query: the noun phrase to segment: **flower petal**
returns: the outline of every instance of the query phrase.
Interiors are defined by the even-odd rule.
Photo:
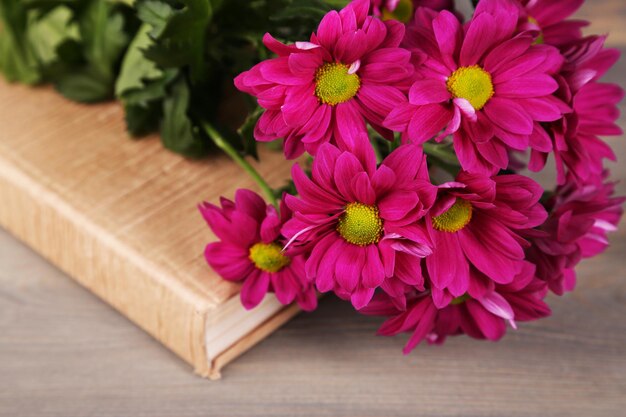
[[[426,79],[416,81],[412,86],[409,92],[409,102],[413,105],[422,105],[436,103],[440,103],[450,99],[451,97],[449,92],[446,87],[444,80]]]
[[[357,311],[365,307],[371,300],[374,294],[375,289],[371,288],[360,287],[352,293],[350,299],[352,304]]]
[[[269,289],[270,277],[268,273],[256,269],[244,282],[241,291],[240,298],[244,307],[249,310],[257,306],[265,296]]]

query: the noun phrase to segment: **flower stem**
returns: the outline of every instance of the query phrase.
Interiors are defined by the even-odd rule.
[[[423,150],[425,154],[433,157],[445,163],[450,165],[454,165],[458,166],[459,162],[453,150],[449,146],[425,142],[423,145]]]
[[[455,177],[458,173],[460,169],[460,164],[454,150],[448,145],[437,144],[429,142],[425,142],[423,145],[423,150],[426,155],[432,158],[431,161],[432,162]]]
[[[378,164],[380,164],[383,160],[382,154],[381,154],[378,143],[375,137],[370,136],[370,142],[373,148],[376,158]]]
[[[394,136],[394,140],[392,141],[386,141],[388,145],[388,152],[391,153],[399,147],[401,146],[402,142],[402,141],[401,137],[399,133],[395,133]]]
[[[237,150],[227,141],[224,138],[212,125],[207,122],[203,121],[202,125],[208,135],[216,145],[223,151],[245,171],[246,171],[261,189],[270,203],[278,209],[278,203],[273,190],[253,166],[241,156]]]

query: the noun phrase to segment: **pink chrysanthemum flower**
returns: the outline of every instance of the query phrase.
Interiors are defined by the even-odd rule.
[[[375,16],[379,16],[384,20],[397,20],[404,23],[407,23],[411,21],[414,15],[415,10],[419,7],[426,7],[437,11],[446,10],[452,11],[454,8],[454,0],[372,0],[372,12]]]
[[[404,35],[404,25],[396,21],[384,21],[368,15],[370,0],[355,0],[340,12],[332,11],[325,16],[309,42],[297,42],[293,45],[283,45],[267,34],[263,43],[279,57],[262,62],[238,76],[235,81],[237,88],[258,98],[259,104],[266,110],[256,125],[255,136],[258,141],[270,141],[281,138],[285,139],[284,151],[288,158],[295,158],[305,150],[314,156],[321,144],[331,142],[348,146],[359,135],[366,132],[366,121],[385,136],[391,139],[391,132],[382,128],[382,122],[391,109],[404,100],[407,80],[413,74],[413,67],[410,63],[411,55],[408,51],[398,47]]]
[[[464,295],[474,283],[472,269],[479,271],[495,283],[509,284],[524,266],[524,248],[527,244],[520,235],[523,231],[541,225],[547,217],[545,209],[538,203],[543,191],[539,184],[528,178],[520,175],[500,175],[492,178],[461,172],[455,182],[441,185],[437,200],[427,216],[427,225],[434,244],[433,254],[426,258],[426,264],[433,287],[433,295],[438,306],[443,307],[454,298]]]
[[[394,277],[419,286],[420,258],[431,253],[430,244],[424,226],[418,223],[433,203],[437,191],[429,180],[425,159],[420,148],[414,145],[402,146],[387,157],[378,169],[370,142],[364,142],[354,152],[342,151],[329,144],[323,145],[313,163],[311,180],[307,177],[299,166],[295,165],[291,175],[301,198],[287,196],[286,202],[295,214],[285,225],[283,232],[295,245],[310,248],[311,253],[305,267],[308,278],[315,281],[318,290],[322,292],[334,291],[340,297],[350,299],[355,308],[360,309],[370,301],[376,288],[380,287],[386,278]]]
[[[519,30],[524,31],[530,30],[536,32],[535,42],[562,47],[582,37],[582,28],[589,25],[589,22],[582,20],[566,20],[570,17],[582,6],[585,0],[518,0],[521,6],[522,10],[520,14],[520,23]]]
[[[236,192],[235,201],[221,198],[221,208],[205,202],[199,208],[204,218],[220,241],[208,244],[205,251],[205,257],[210,266],[227,281],[243,282],[240,295],[242,304],[248,309],[254,308],[261,302],[267,292],[274,292],[278,300],[283,304],[289,304],[295,300],[303,310],[312,311],[317,307],[317,298],[314,286],[305,279],[304,267],[305,259],[303,254],[294,255],[282,250],[285,241],[279,232],[283,224],[288,218],[290,213],[285,205],[281,204],[281,216],[274,207],[266,204],[260,196],[249,190],[241,189]]]
[[[481,0],[471,21],[463,28],[457,18],[447,10],[437,13],[427,9],[418,9],[415,22],[407,29],[405,46],[425,58],[424,63],[416,68],[417,80],[410,89],[408,101],[395,108],[386,119],[384,125],[393,130],[405,132],[405,137],[416,143],[422,143],[436,136],[438,141],[453,133],[455,151],[464,170],[490,175],[509,166],[508,150],[524,150],[534,147],[543,131],[539,123],[559,120],[568,108],[551,94],[559,87],[551,75],[560,69],[563,59],[556,48],[545,45],[533,45],[534,40],[530,33],[515,35],[519,6],[508,0]]]
[[[580,186],[571,179],[566,185],[559,187],[548,205],[550,216],[538,233],[531,233],[532,246],[527,250],[528,258],[537,265],[537,276],[547,282],[550,290],[559,295],[574,289],[576,282],[575,266],[583,259],[595,256],[603,252],[609,244],[607,234],[616,229],[623,212],[622,205],[626,199],[614,197],[614,183],[589,184]]]
[[[601,140],[598,136],[621,135],[623,130],[615,123],[620,114],[617,105],[623,98],[625,92],[617,85],[597,82],[619,59],[620,53],[617,49],[604,49],[605,37],[591,36],[574,43],[563,49],[563,54],[566,60],[561,71],[556,76],[560,87],[556,95],[574,110],[562,119],[553,123],[543,124],[543,128],[547,133],[544,137],[544,146],[533,149],[529,163],[529,169],[536,172],[540,171],[544,168],[549,154],[554,153],[558,184],[564,184],[569,173],[573,179],[581,184],[600,181],[604,170],[603,163],[604,158],[615,160],[615,155],[609,146]]]
[[[439,309],[428,292],[413,294],[405,311],[398,310],[394,302],[384,295],[377,296],[362,312],[371,315],[391,316],[380,328],[378,334],[388,336],[411,331],[411,336],[403,350],[406,355],[425,339],[430,343],[442,344],[448,336],[465,334],[478,339],[498,340],[506,333],[506,323],[509,322],[513,328],[517,328],[515,321],[530,321],[549,316],[551,312],[548,306],[543,300],[546,294],[546,284],[534,276],[534,267],[526,262],[523,268],[512,283],[505,285],[497,285],[477,298],[466,295],[456,298],[446,307]]]

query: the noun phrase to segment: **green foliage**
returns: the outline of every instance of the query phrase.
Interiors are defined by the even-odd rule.
[[[149,133],[154,130],[163,114],[162,103],[167,94],[167,87],[177,76],[178,70],[162,70],[154,62],[147,59],[144,55],[144,50],[154,44],[150,36],[151,26],[145,22],[139,29],[130,45],[122,63],[121,70],[115,85],[115,94],[123,102],[126,112],[126,119],[128,131],[133,135],[138,136]]]
[[[84,102],[93,102],[112,98],[120,60],[129,40],[123,7],[110,1],[92,0],[51,0],[45,1],[11,0],[0,0],[0,23],[2,34],[0,38],[0,68],[9,81],[33,84],[41,82],[52,82],[63,95],[74,100]]]
[[[12,82],[19,82],[29,84],[33,84],[39,82],[41,78],[35,53],[32,45],[28,38],[29,21],[27,10],[21,3],[16,0],[0,0],[0,69],[8,80]]]
[[[119,62],[128,43],[129,38],[124,29],[124,17],[110,2],[99,0],[82,1],[85,5],[74,15],[77,20],[81,36],[80,49],[78,62],[72,62],[68,60],[62,60],[51,75],[51,79],[62,94],[71,99],[83,102],[94,102],[112,98]]]
[[[126,92],[136,89],[140,89],[145,88],[147,82],[163,78],[164,73],[154,62],[147,59],[144,55],[144,50],[151,46],[153,43],[149,35],[150,27],[148,24],[143,24],[138,31],[130,45],[122,63],[121,69],[115,85],[115,92],[118,97],[122,96]]]
[[[206,40],[206,31],[213,18],[213,3],[217,2],[210,0],[180,0],[185,5],[179,9],[170,8],[166,13],[164,21],[160,22],[158,28],[160,33],[156,38],[157,42],[146,50],[145,56],[164,68],[176,68],[187,66],[193,80],[200,80],[205,76],[206,64],[204,57],[204,48]],[[165,12],[167,3],[163,3],[160,11]],[[154,1],[146,2],[152,5],[154,10]],[[141,10],[142,2],[137,6]]]
[[[124,104],[128,131],[137,136],[159,130],[165,147],[186,156],[199,157],[211,150],[210,139],[201,127],[207,123],[219,128],[221,137],[243,155],[257,156],[253,130],[263,110],[233,88],[233,78],[269,56],[261,41],[266,31],[281,39],[291,41],[308,39],[325,13],[332,8],[345,5],[345,0],[37,0],[0,0],[0,69],[8,80],[31,84],[50,81],[67,98],[83,102],[94,102],[115,97]]]
[[[239,94],[232,87],[232,81],[235,76],[268,56],[262,42],[263,35],[269,31],[284,39],[307,39],[330,6],[319,0],[137,0],[134,5],[141,25],[126,54],[116,86],[116,95],[126,106],[129,131],[134,134],[142,134],[150,131],[150,123],[159,128],[165,147],[188,156],[201,156],[212,148],[208,144],[209,138],[198,129],[205,122],[218,126],[224,139],[243,154],[257,156],[256,143],[253,136],[253,128],[261,113],[255,104],[245,107],[245,101],[239,98],[240,106],[232,107]],[[239,110],[241,114],[233,114],[233,108]]]
[[[188,86],[185,81],[181,79],[174,84],[171,90],[171,94],[165,98],[163,105],[164,113],[163,125],[161,131],[161,138],[164,146],[169,149],[175,152],[190,156],[195,156],[204,154],[208,145],[208,141],[203,138],[197,126],[193,124],[188,115],[190,100],[190,94]]]
[[[76,42],[80,42],[80,33],[77,23],[72,21],[73,13],[68,7],[61,5],[38,17],[31,13],[29,17],[29,26],[27,36],[28,43],[32,45],[32,49],[39,63],[43,66],[50,65],[59,59],[58,50],[64,43],[72,41]]]
[[[254,157],[258,158],[256,146],[256,141],[253,134],[256,124],[263,113],[263,109],[258,106],[255,110],[249,113],[248,116],[237,132],[243,140],[243,144],[245,153]]]

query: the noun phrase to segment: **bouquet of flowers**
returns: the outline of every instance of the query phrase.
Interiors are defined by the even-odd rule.
[[[387,317],[378,332],[384,336],[410,332],[406,354],[423,341],[442,344],[449,335],[465,334],[478,339],[499,340],[509,326],[549,316],[548,292],[561,295],[576,288],[576,264],[607,249],[607,234],[617,228],[625,199],[616,196],[604,162],[615,155],[599,136],[620,135],[617,106],[624,94],[619,86],[599,81],[620,57],[617,50],[604,48],[606,36],[583,36],[584,21],[569,19],[584,0],[474,0],[474,14],[466,19],[455,7],[455,0],[71,0],[0,0],[0,69],[9,80],[30,83],[50,82],[68,98],[89,103],[116,97],[124,104],[129,133],[138,136],[158,130],[165,147],[187,156],[200,157],[221,149],[256,180],[266,199],[251,190],[236,190],[233,198],[200,205],[200,212],[219,240],[206,246],[205,259],[223,279],[241,283],[241,303],[251,310],[271,291],[282,304],[296,303],[305,311],[315,311],[319,293],[332,292],[363,314]],[[281,189],[272,189],[249,162],[259,142],[270,142],[294,163],[291,181]],[[546,189],[528,175],[547,170],[554,174],[554,185]]]
[[[518,322],[536,320],[551,314],[545,298],[549,291],[561,295],[575,288],[575,267],[582,259],[597,255],[607,247],[607,233],[616,229],[625,199],[615,197],[602,160],[614,158],[611,150],[597,135],[619,135],[617,104],[624,94],[618,86],[598,82],[619,57],[618,51],[604,48],[605,36],[582,37],[581,29],[587,22],[566,19],[581,5],[582,1],[522,0],[480,0],[471,19],[463,24],[451,1],[355,0],[340,11],[329,11],[309,38],[285,44],[266,34],[263,44],[275,54],[235,78],[236,88],[255,97],[263,110],[254,130],[255,139],[264,142],[282,139],[285,157],[292,160],[306,152],[311,158],[292,167],[293,186],[276,201],[269,192],[270,205],[251,190],[237,190],[234,201],[222,198],[220,207],[206,203],[201,206],[202,214],[221,241],[207,245],[206,260],[224,279],[243,282],[241,301],[246,308],[254,308],[269,291],[285,304],[295,301],[307,312],[316,309],[316,291],[334,293],[361,313],[388,317],[378,332],[383,336],[411,332],[405,354],[424,341],[441,344],[449,335],[466,334],[475,338],[497,340]],[[543,170],[550,154],[556,162],[556,189],[546,190],[523,172]]]

